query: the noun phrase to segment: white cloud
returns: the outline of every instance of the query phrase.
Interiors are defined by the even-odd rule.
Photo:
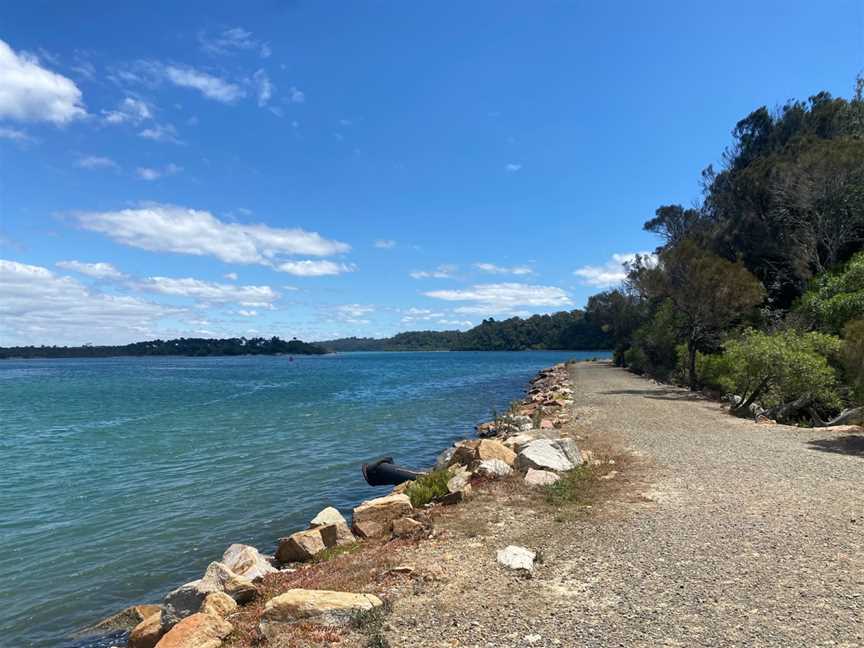
[[[258,315],[258,312],[255,310],[244,310],[242,309],[235,312],[242,317],[254,317]]]
[[[173,278],[156,276],[146,278],[134,284],[138,289],[159,294],[191,298],[201,302],[224,303],[238,303],[244,305],[270,305],[279,298],[279,294],[268,286],[225,284],[204,281],[192,278]]]
[[[269,58],[272,54],[272,49],[268,43],[263,43],[259,49],[259,53],[260,57],[264,59]]]
[[[351,248],[346,243],[327,239],[316,233],[297,228],[273,228],[260,224],[225,223],[208,211],[191,209],[178,206],[158,204],[107,212],[85,212],[76,214],[77,221],[86,229],[102,233],[122,244],[157,252],[170,252],[200,256],[212,256],[227,263],[254,264],[273,266],[281,255],[300,255],[325,256],[346,252]],[[315,264],[302,261],[297,264]]]
[[[275,87],[270,80],[269,77],[263,69],[259,69],[253,76],[253,82],[257,89],[257,99],[259,108],[267,105],[273,94]]]
[[[268,43],[263,43],[253,38],[253,33],[240,27],[232,27],[212,35],[204,31],[199,32],[198,38],[202,51],[212,55],[227,55],[242,51],[250,51],[257,50],[260,58],[268,58],[272,53]]]
[[[164,77],[175,86],[198,90],[207,98],[225,103],[232,103],[245,96],[245,92],[238,85],[188,66],[181,67],[172,65],[168,65],[163,68]]]
[[[472,321],[468,320],[457,320],[439,319],[436,323],[440,325],[453,326],[460,328],[469,328],[473,326]]]
[[[501,274],[524,275],[533,274],[534,270],[529,267],[523,265],[521,266],[503,267],[490,263],[475,263],[474,266],[481,271],[491,274]]]
[[[456,313],[473,314],[493,314],[512,313],[520,306],[535,308],[544,307],[564,308],[572,305],[572,301],[565,291],[557,287],[516,283],[477,284],[466,290],[441,290],[422,293],[429,297],[449,301],[462,301],[475,303],[453,309]]]
[[[0,40],[0,117],[21,121],[46,121],[58,125],[63,125],[87,115],[82,100],[82,93],[73,81],[41,66],[36,58],[25,53],[16,54],[5,41]]]
[[[100,294],[92,291],[71,277],[56,275],[46,268],[0,259],[0,344],[41,344],[124,343],[148,336],[158,320],[165,317],[182,314],[181,310],[175,309],[129,297]]]
[[[153,113],[150,106],[144,101],[130,97],[126,97],[120,102],[115,110],[106,111],[102,110],[103,119],[106,123],[114,125],[128,123],[135,125],[140,124],[143,120],[153,119]]]
[[[117,169],[118,167],[117,163],[112,159],[104,156],[82,156],[77,161],[77,166],[83,168],[92,170],[99,169]]]
[[[140,167],[136,169],[136,173],[142,180],[153,181],[161,178],[167,176],[175,175],[183,170],[182,167],[172,163],[170,163],[161,168],[154,168]]]
[[[412,307],[404,311],[404,315],[401,319],[402,323],[408,324],[420,321],[427,321],[444,317],[444,313],[426,309]]]
[[[505,170],[510,173],[514,173],[520,171],[522,168],[522,164],[514,163],[509,163],[505,166]]]
[[[414,271],[410,273],[410,276],[415,279],[420,279],[431,278],[440,279],[453,278],[458,267],[454,265],[448,265],[439,265],[435,270],[429,271]]]
[[[70,260],[66,261],[59,261],[55,265],[63,269],[75,272],[99,279],[121,279],[126,276],[111,264],[106,262],[88,263],[75,260]]]
[[[25,144],[34,141],[33,137],[23,131],[12,128],[0,127],[0,139],[7,139],[21,144]]]
[[[391,249],[396,247],[396,241],[392,240],[377,240],[373,243],[375,248],[384,249]]]
[[[289,90],[288,96],[291,103],[305,103],[305,93],[295,87],[292,86]]]
[[[302,260],[283,262],[276,266],[276,270],[297,276],[311,277],[320,276],[331,276],[353,271],[355,267],[343,263],[339,263],[327,260]]]
[[[234,272],[230,272],[223,275],[225,279],[236,281],[238,278],[238,274]]]
[[[601,266],[586,265],[574,271],[574,275],[580,278],[582,284],[597,287],[610,287],[618,285],[626,279],[626,264],[634,261],[637,254],[646,258],[650,264],[657,260],[654,254],[647,252],[640,253],[631,253],[613,254],[611,259]]]
[[[144,129],[137,134],[141,137],[155,141],[176,143],[177,145],[181,143],[177,136],[176,128],[170,124],[154,124],[154,125]]]
[[[358,324],[365,325],[370,323],[370,320],[365,317],[376,311],[374,306],[358,304],[344,304],[328,309],[328,313],[331,313],[340,321],[351,324]]]

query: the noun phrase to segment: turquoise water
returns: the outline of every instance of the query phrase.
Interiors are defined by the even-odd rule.
[[[158,601],[167,590],[196,577],[234,541],[272,551],[276,538],[302,528],[322,506],[331,504],[347,512],[361,499],[385,493],[365,485],[358,466],[364,460],[387,452],[406,465],[423,467],[454,439],[473,434],[471,427],[522,394],[527,382],[538,369],[568,359],[602,355],[595,352],[363,353],[289,359],[284,357],[67,359],[0,362],[0,637],[4,646],[54,647],[68,645],[73,631],[133,603]]]

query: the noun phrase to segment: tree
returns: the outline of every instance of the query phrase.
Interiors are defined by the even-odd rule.
[[[812,324],[834,333],[839,333],[847,322],[854,319],[864,319],[864,252],[860,252],[838,271],[823,274],[815,278],[811,283],[810,289],[805,293],[796,309],[810,318]]]
[[[655,212],[655,217],[644,223],[643,229],[658,235],[664,240],[667,246],[673,246],[691,234],[693,230],[703,222],[703,213],[697,209],[685,209],[680,205],[665,205],[658,208]]]
[[[740,262],[731,262],[700,248],[693,241],[686,240],[660,254],[658,264],[654,267],[642,265],[631,270],[630,279],[648,298],[667,299],[673,304],[677,317],[680,337],[688,346],[688,384],[694,391],[699,386],[696,363],[697,351],[715,350],[723,333],[763,300],[765,293],[763,286]]]

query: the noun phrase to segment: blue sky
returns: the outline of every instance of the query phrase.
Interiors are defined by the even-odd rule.
[[[349,2],[170,3],[26,2],[4,4],[0,53],[0,343],[111,343],[172,336],[295,335],[308,340],[350,335],[388,335],[400,330],[466,328],[482,319],[574,308],[621,277],[620,261],[657,243],[640,229],[659,204],[699,200],[699,170],[719,159],[734,123],[760,105],[773,106],[823,90],[847,97],[864,62],[864,10],[857,0],[821,2],[540,2]]]

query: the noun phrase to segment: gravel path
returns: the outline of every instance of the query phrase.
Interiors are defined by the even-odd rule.
[[[758,425],[731,417],[716,404],[601,363],[579,363],[572,371],[578,418],[570,432],[591,442],[609,440],[637,459],[621,469],[616,491],[590,515],[561,516],[516,494],[481,494],[442,521],[439,539],[422,543],[413,555],[419,576],[414,594],[397,600],[385,633],[392,646],[864,646],[864,453],[854,431],[801,430],[784,426]],[[495,551],[512,542],[540,550],[544,559],[532,579],[517,578],[495,564]]]

